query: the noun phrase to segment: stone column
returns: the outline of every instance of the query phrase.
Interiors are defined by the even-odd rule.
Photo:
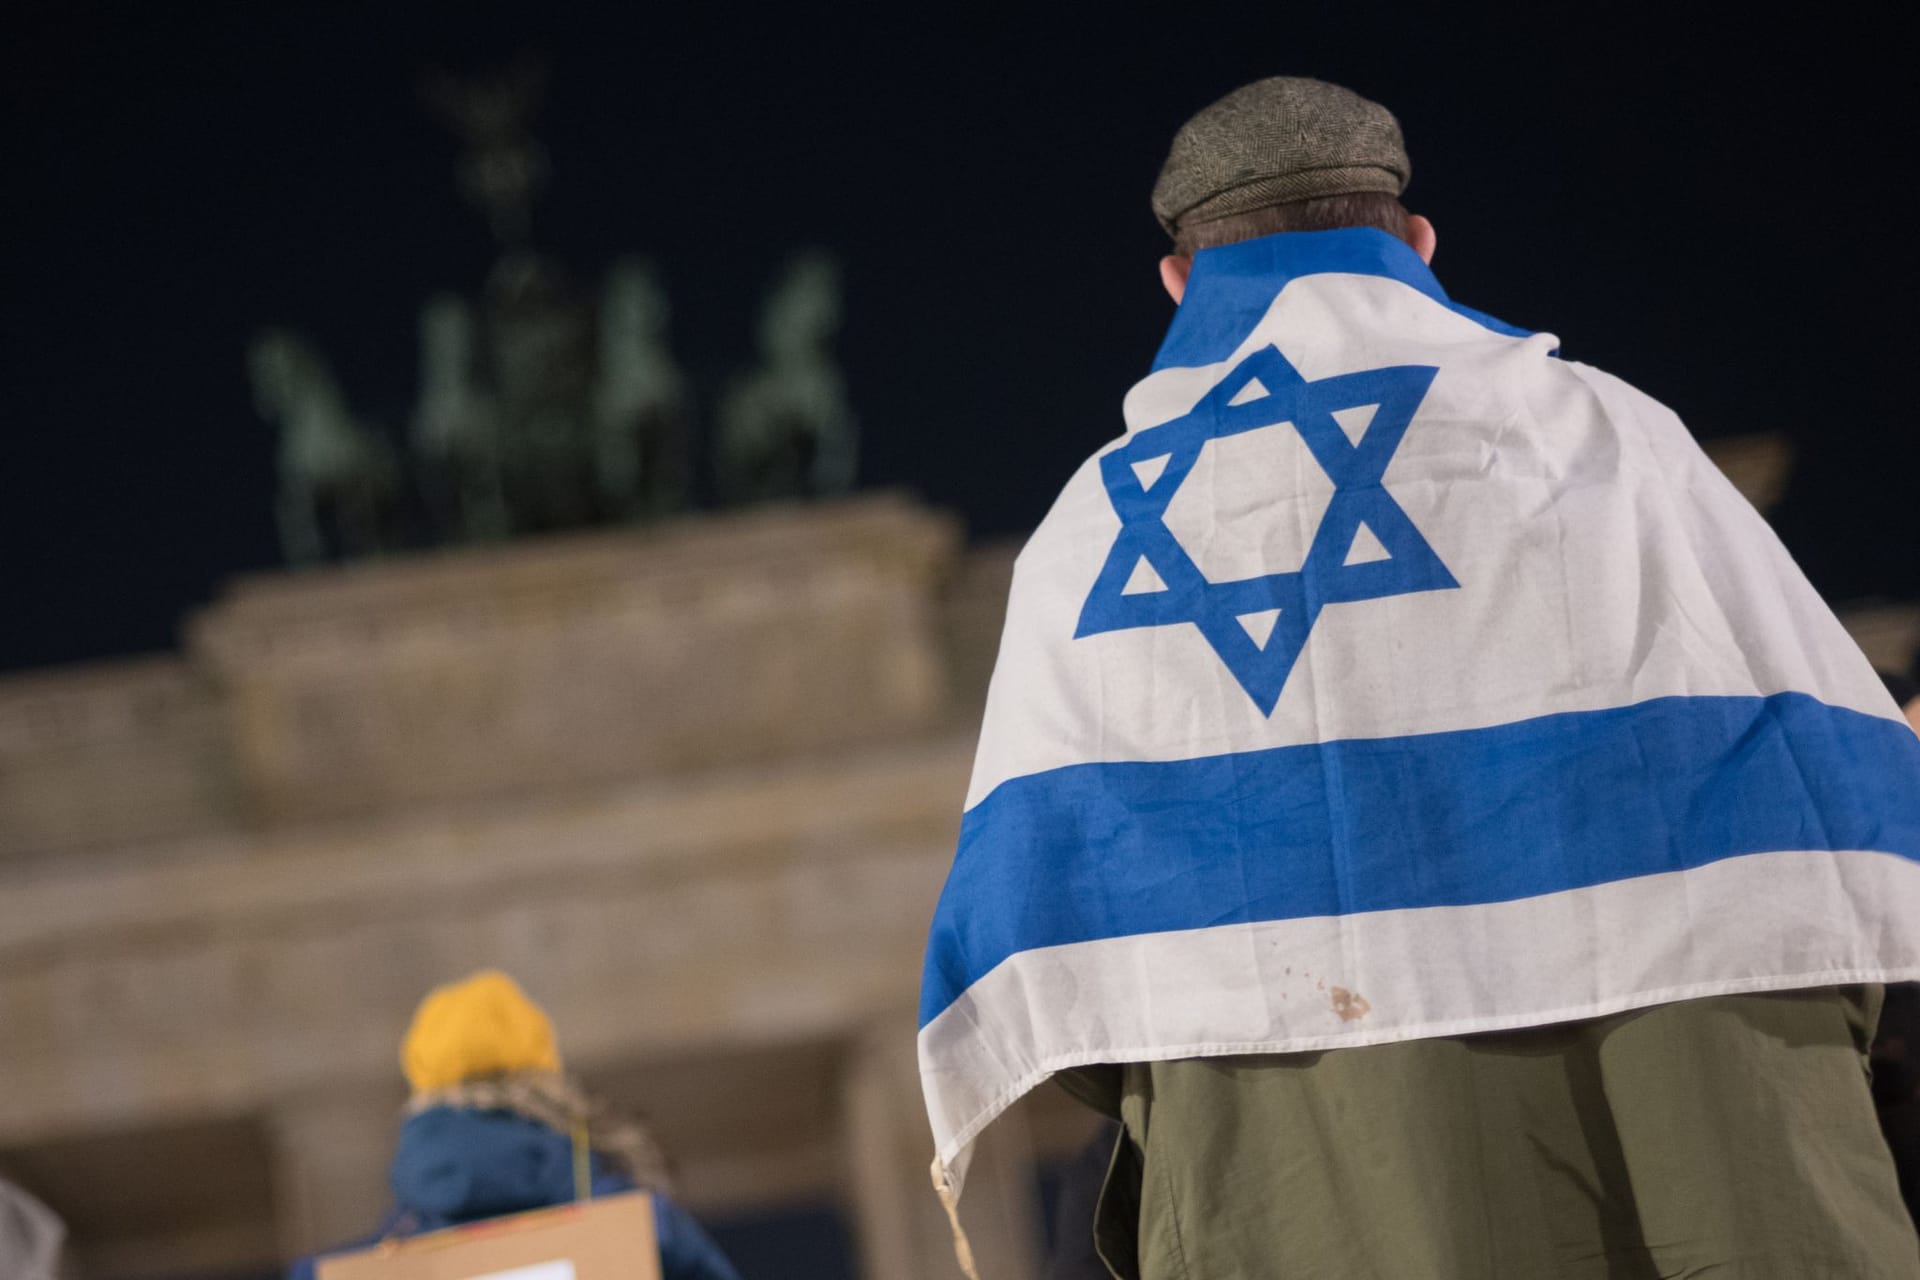
[[[949,1224],[932,1188],[929,1171],[933,1150],[919,1089],[910,1014],[875,1025],[853,1043],[843,1084],[843,1121],[849,1188],[863,1275],[867,1280],[912,1276],[936,1280],[960,1280]],[[968,1177],[961,1214],[981,1280],[1039,1280],[1043,1258],[1033,1161],[1024,1125],[1017,1111],[997,1121],[982,1139]]]
[[[391,1200],[386,1176],[400,1122],[396,1096],[388,1090],[364,1089],[307,1094],[281,1101],[269,1112],[277,1236],[282,1254],[289,1258],[333,1247],[375,1231]]]

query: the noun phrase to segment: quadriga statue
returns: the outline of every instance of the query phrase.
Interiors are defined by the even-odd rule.
[[[499,414],[494,397],[480,384],[476,322],[472,306],[457,295],[443,294],[425,304],[420,317],[420,389],[412,424],[412,447],[421,464],[422,485],[435,527],[463,541],[492,541],[511,532],[503,482]]]
[[[829,496],[846,492],[852,486],[857,454],[857,423],[849,407],[843,379],[829,347],[842,322],[841,272],[834,257],[813,249],[794,257],[764,304],[759,329],[760,364],[732,384],[719,409],[716,476],[723,500],[742,502],[769,498]]]
[[[249,369],[257,411],[280,430],[277,515],[284,553],[291,564],[315,563],[332,555],[342,558],[375,553],[390,546],[401,476],[391,449],[382,438],[351,415],[336,379],[318,352],[302,338],[285,330],[269,330],[256,337],[249,351]]]
[[[686,504],[690,400],[685,378],[670,352],[667,335],[670,306],[651,262],[630,256],[614,263],[604,284],[598,328],[598,359],[591,413],[593,472],[603,514],[612,519],[651,518],[679,510]]]

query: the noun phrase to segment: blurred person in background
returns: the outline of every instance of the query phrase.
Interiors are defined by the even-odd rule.
[[[401,1062],[412,1091],[389,1176],[396,1204],[369,1238],[333,1252],[364,1248],[379,1242],[571,1202],[576,1199],[575,1133],[584,1133],[588,1147],[590,1190],[595,1197],[637,1190],[651,1193],[663,1280],[740,1280],[736,1271],[703,1229],[670,1199],[666,1158],[643,1126],[593,1097],[563,1071],[550,1019],[509,977],[497,971],[484,971],[431,992],[417,1010],[402,1047]],[[288,1280],[313,1280],[315,1259],[302,1259],[292,1267]]]
[[[16,1185],[0,1178],[0,1280],[58,1280],[62,1275],[61,1260],[66,1228],[59,1217],[38,1200]]]

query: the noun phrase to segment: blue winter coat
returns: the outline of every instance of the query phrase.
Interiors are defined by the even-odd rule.
[[[396,1204],[373,1236],[330,1252],[363,1248],[380,1241],[571,1202],[575,1197],[571,1138],[537,1122],[506,1112],[439,1107],[420,1112],[405,1121],[389,1173]],[[741,1280],[729,1261],[694,1220],[665,1196],[656,1193],[652,1200],[664,1280]],[[592,1191],[596,1196],[634,1190],[632,1180],[606,1166],[597,1155],[592,1160]],[[288,1280],[314,1280],[314,1258],[297,1260],[288,1273]]]

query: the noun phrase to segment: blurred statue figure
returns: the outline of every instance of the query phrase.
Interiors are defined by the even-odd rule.
[[[843,379],[828,347],[842,320],[841,275],[834,257],[814,249],[795,257],[766,301],[760,323],[761,362],[755,370],[734,382],[720,408],[716,471],[722,498],[733,501],[840,494],[851,488],[856,461],[857,426],[847,402]]]
[[[445,294],[428,301],[420,316],[420,392],[412,423],[412,446],[422,465],[422,482],[435,526],[464,541],[491,541],[511,532],[501,472],[499,417],[494,398],[479,384],[477,328],[471,305],[457,295]]]
[[[599,355],[591,418],[594,476],[604,516],[615,519],[656,517],[682,508],[686,500],[689,399],[685,378],[674,361],[666,338],[670,305],[651,262],[631,256],[614,264],[604,285],[598,335]]]
[[[432,74],[422,83],[421,96],[467,144],[457,172],[464,196],[484,213],[499,244],[511,246],[523,243],[528,235],[533,202],[545,184],[548,166],[545,152],[527,127],[545,86],[546,68],[539,61],[523,59],[503,74],[490,78],[460,79],[445,73]]]
[[[500,410],[502,468],[508,509],[515,531],[539,531],[578,527],[592,522],[596,494],[587,431],[594,356],[591,310],[580,303],[559,267],[537,254],[522,252],[508,255],[497,264],[488,282],[488,329],[492,379]]]
[[[343,557],[376,553],[386,545],[386,527],[398,490],[398,469],[391,449],[378,435],[354,418],[331,371],[317,351],[303,339],[285,330],[268,330],[255,339],[248,357],[257,411],[280,428],[278,520],[284,552],[292,564],[314,563],[326,557],[331,528],[334,553]]]

